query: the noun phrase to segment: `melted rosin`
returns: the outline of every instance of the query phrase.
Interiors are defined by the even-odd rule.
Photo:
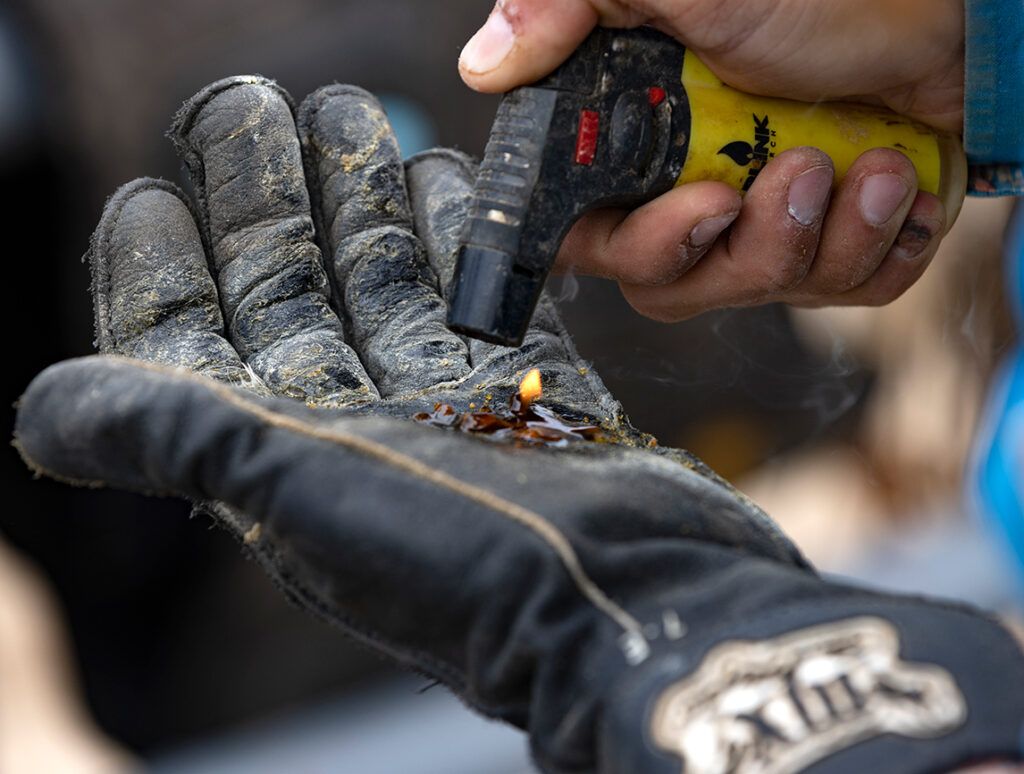
[[[578,441],[605,441],[604,435],[598,426],[591,424],[579,424],[563,419],[550,409],[524,399],[518,391],[510,400],[508,410],[499,413],[486,404],[478,411],[458,412],[451,404],[436,403],[432,412],[420,412],[413,417],[415,421],[437,427],[453,428],[465,433],[484,436],[495,439],[508,440],[524,445],[541,445],[561,448]]]

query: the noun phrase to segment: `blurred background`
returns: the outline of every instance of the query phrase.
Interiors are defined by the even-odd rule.
[[[473,718],[441,689],[395,670],[290,606],[232,540],[181,502],[70,488],[32,477],[9,447],[1,465],[6,504],[0,511],[0,768],[1,772],[120,772],[142,767],[160,772],[337,772],[434,774],[512,774],[530,771],[524,741],[516,732]],[[690,448],[761,503],[822,569],[876,586],[962,598],[1016,617],[1024,597],[1011,559],[966,502],[963,474],[992,374],[1015,338],[1001,290],[1008,201],[971,201],[929,273],[909,294],[887,309],[791,313],[778,307],[718,313],[672,327],[637,319],[610,284],[567,276],[551,281],[570,330],[638,426],[667,443]],[[5,405],[11,406],[35,373],[54,361],[93,351],[88,269],[80,261],[105,199],[119,184],[144,174],[181,180],[181,167],[164,135],[176,107],[203,85],[228,74],[260,73],[277,79],[297,99],[329,81],[354,82],[381,95],[407,155],[438,143],[481,153],[497,102],[464,88],[455,67],[459,49],[490,10],[488,0],[290,0],[164,0],[6,0],[0,8],[0,161],[7,242]],[[3,415],[9,438],[13,409]]]

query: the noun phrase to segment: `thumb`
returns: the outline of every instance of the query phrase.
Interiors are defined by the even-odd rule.
[[[618,0],[498,0],[488,20],[464,47],[459,62],[460,74],[470,87],[482,92],[503,92],[520,85],[531,83],[548,74],[569,57],[598,24],[614,27],[633,27],[644,23],[649,18]]]

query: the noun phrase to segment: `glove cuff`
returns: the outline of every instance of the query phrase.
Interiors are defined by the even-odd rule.
[[[600,774],[648,773],[781,772],[904,774],[944,772],[981,760],[1024,760],[1024,654],[1009,633],[993,619],[963,607],[873,595],[859,590],[829,586],[838,593],[733,620],[704,635],[688,635],[677,642],[662,642],[644,664],[624,674],[612,693],[599,732]]]

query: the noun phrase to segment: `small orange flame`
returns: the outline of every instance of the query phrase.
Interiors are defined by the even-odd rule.
[[[522,380],[519,386],[519,396],[524,408],[528,406],[541,397],[543,392],[542,387],[541,373],[539,369],[534,368],[528,372]]]

